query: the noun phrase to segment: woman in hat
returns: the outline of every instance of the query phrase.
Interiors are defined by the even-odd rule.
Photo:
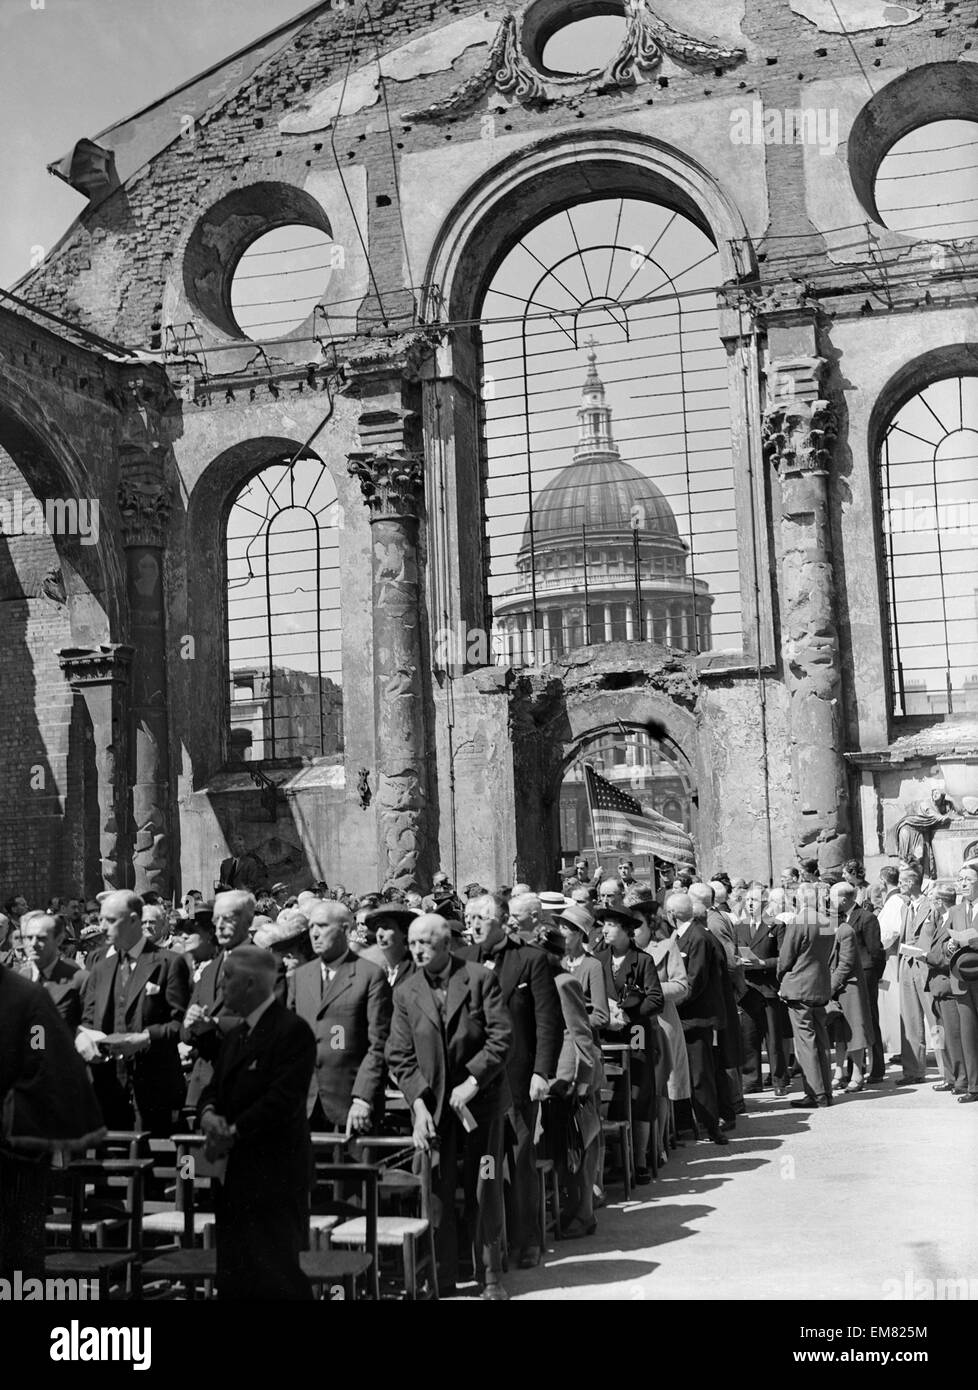
[[[603,964],[586,950],[587,935],[595,923],[591,913],[578,904],[570,903],[554,916],[553,925],[558,929],[563,945],[561,969],[574,976],[580,983],[592,1029],[595,1035],[611,1021]]]
[[[664,1002],[656,968],[650,957],[635,946],[634,934],[642,919],[625,908],[607,907],[597,910],[596,919],[601,925],[603,944],[598,953],[603,965],[611,1019],[604,1032],[607,1041],[629,1045],[632,1098],[632,1129],[637,1183],[643,1185],[652,1179],[647,1160],[654,1107],[654,1067],[660,1049],[658,1021]],[[627,1112],[627,1099],[619,1082],[616,1088],[608,1118],[623,1118]]]
[[[689,983],[684,961],[667,919],[652,912],[634,934],[635,945],[650,955],[657,970],[664,1000],[663,1010],[658,1019],[664,1045],[656,1076],[656,1109],[657,1137],[660,1155],[664,1149],[664,1139],[670,1102],[690,1099],[691,1087],[688,1058],[682,1025],[677,1010],[689,995]],[[643,904],[638,904],[635,910],[641,912]]]
[[[561,1189],[564,1193],[562,1233],[565,1239],[593,1234],[596,1227],[594,1212],[594,1192],[599,1160],[601,1128],[599,1100],[603,1077],[600,1051],[593,1039],[590,1019],[579,979],[565,971],[557,976],[555,982],[564,1022],[564,1039],[550,1091],[551,1114],[548,1127],[553,1139]]]

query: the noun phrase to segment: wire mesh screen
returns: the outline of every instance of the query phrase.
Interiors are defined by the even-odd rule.
[[[228,515],[226,538],[228,645],[230,678],[230,744],[233,762],[326,757],[342,753],[343,731],[338,530],[339,510],[335,486],[326,466],[316,457],[289,464],[273,463],[251,478],[238,493]]]
[[[884,526],[885,577],[894,715],[935,715],[978,711],[978,376],[957,376],[932,383],[906,403],[892,419],[882,444],[879,475]]]
[[[644,639],[692,652],[742,650],[741,601],[731,455],[727,357],[720,339],[715,288],[719,278],[715,245],[692,221],[670,208],[635,199],[601,198],[554,214],[527,233],[500,264],[483,306],[483,426],[487,463],[487,523],[495,659],[511,664],[540,664],[587,644]]]

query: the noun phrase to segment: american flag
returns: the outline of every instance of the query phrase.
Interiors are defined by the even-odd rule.
[[[670,863],[694,865],[695,849],[692,838],[681,826],[652,810],[644,810],[638,801],[596,773],[591,765],[585,764],[585,785],[596,851],[601,853],[626,851],[633,854],[652,854]]]

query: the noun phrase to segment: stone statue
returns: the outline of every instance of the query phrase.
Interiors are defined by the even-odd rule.
[[[931,793],[931,800],[912,803],[904,815],[894,828],[898,855],[903,861],[917,863],[926,877],[936,878],[936,866],[932,843],[933,837],[938,829],[947,825],[956,809],[955,804],[941,788],[934,787]]]

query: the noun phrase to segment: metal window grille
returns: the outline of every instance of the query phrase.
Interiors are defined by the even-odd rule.
[[[238,492],[229,511],[226,532],[227,630],[230,684],[229,741],[232,763],[339,756],[343,747],[343,725],[339,551],[339,507],[335,486],[326,465],[314,457],[292,463],[276,462],[259,471]]]
[[[892,681],[892,712],[896,717],[978,713],[978,375],[936,380],[914,396],[893,416],[882,442],[878,475],[883,525],[886,606]]]
[[[509,665],[543,664],[588,644],[644,640],[692,652],[742,650],[741,593],[733,483],[727,354],[721,341],[715,287],[719,278],[717,249],[702,229],[674,209],[639,199],[599,198],[552,215],[526,233],[504,258],[486,293],[482,314],[482,421],[486,469],[486,510],[495,660]]]

